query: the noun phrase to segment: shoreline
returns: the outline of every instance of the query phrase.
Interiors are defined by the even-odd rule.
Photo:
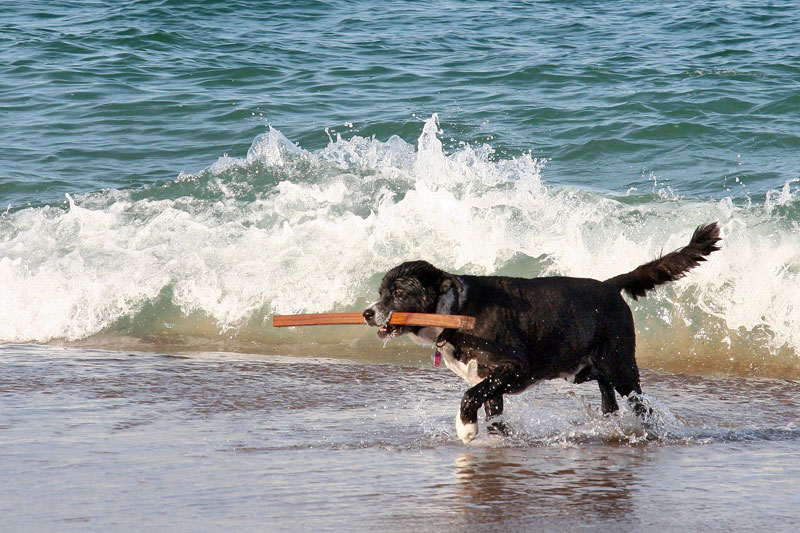
[[[394,341],[384,345],[370,332],[344,340],[342,335],[326,337],[315,341],[303,337],[300,342],[283,341],[270,343],[223,338],[210,339],[205,337],[158,338],[142,339],[128,336],[98,335],[76,341],[55,341],[47,343],[0,343],[0,348],[7,346],[23,346],[60,347],[90,350],[129,351],[164,354],[226,353],[257,356],[278,355],[282,356],[339,359],[356,363],[387,364],[417,367],[432,366],[432,349],[406,340]],[[678,375],[682,374],[710,378],[735,377],[800,381],[800,359],[787,349],[776,355],[750,356],[723,349],[713,351],[704,346],[704,352],[677,342],[665,345],[658,345],[650,340],[638,338],[637,361],[641,369]]]

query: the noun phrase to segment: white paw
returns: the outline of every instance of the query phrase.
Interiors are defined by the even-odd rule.
[[[461,421],[460,414],[461,413],[457,413],[456,418],[456,431],[458,436],[465,444],[468,443],[476,437],[478,433],[478,423],[473,423],[465,424]]]

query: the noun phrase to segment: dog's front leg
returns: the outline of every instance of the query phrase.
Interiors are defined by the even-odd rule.
[[[466,444],[475,438],[478,434],[477,413],[481,406],[488,401],[499,397],[502,403],[502,394],[511,391],[514,383],[519,380],[519,369],[506,367],[496,370],[480,383],[472,387],[465,392],[460,405],[460,410],[456,418],[456,429],[458,437]]]
[[[492,398],[489,398],[484,404],[484,410],[486,415],[487,429],[488,433],[498,435],[508,436],[511,434],[511,430],[504,420],[498,418],[503,414],[503,395],[500,394]]]

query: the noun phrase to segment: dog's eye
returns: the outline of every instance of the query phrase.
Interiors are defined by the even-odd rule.
[[[397,297],[401,297],[405,295],[405,290],[401,288],[393,288],[391,292],[392,296]]]

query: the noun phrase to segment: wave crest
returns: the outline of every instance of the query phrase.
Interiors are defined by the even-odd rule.
[[[401,261],[424,258],[447,270],[476,274],[585,276],[604,279],[629,270],[665,251],[684,245],[696,225],[717,220],[723,231],[723,249],[685,279],[660,290],[644,301],[633,303],[645,364],[669,366],[662,361],[682,361],[683,368],[725,372],[731,359],[743,358],[750,367],[788,368],[800,375],[797,364],[800,342],[800,252],[796,179],[766,196],[763,206],[651,195],[613,197],[591,191],[547,185],[542,178],[544,162],[528,155],[500,159],[488,145],[463,145],[447,154],[435,115],[424,122],[416,147],[393,135],[387,141],[356,136],[344,140],[339,134],[317,153],[302,149],[273,128],[256,138],[244,158],[224,156],[208,168],[146,190],[113,190],[68,199],[68,206],[23,209],[0,216],[0,289],[8,302],[0,311],[1,342],[76,340],[111,331],[142,339],[155,333],[233,338],[245,336],[266,347],[281,337],[267,323],[270,314],[357,309],[372,297],[382,273]]]

